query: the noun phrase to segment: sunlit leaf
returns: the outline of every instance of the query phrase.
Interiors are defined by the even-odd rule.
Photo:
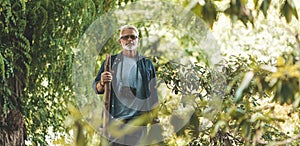
[[[255,8],[256,6],[257,8],[258,2],[260,0],[253,0]]]
[[[298,14],[297,7],[295,5],[294,0],[287,0],[287,4],[288,3],[293,14],[296,18],[297,20],[298,18]]]
[[[266,121],[270,119],[268,118],[264,115],[260,113],[256,113],[252,115],[250,119],[250,122],[254,123],[255,122],[258,120]]]
[[[295,98],[296,98],[294,102],[293,103],[293,107],[295,108],[299,107],[300,101],[300,97],[298,93]]]
[[[285,59],[281,56],[280,55],[277,59],[277,66],[280,67],[284,66],[285,64]]]
[[[195,3],[197,4],[192,8],[192,10],[197,16],[202,17],[202,13],[201,13],[203,8],[199,3]]]
[[[252,80],[253,76],[254,76],[254,72],[250,71],[251,72],[247,72],[244,77],[242,82],[239,86],[235,94],[235,98],[234,101],[237,102],[241,99],[243,91],[247,88]]]

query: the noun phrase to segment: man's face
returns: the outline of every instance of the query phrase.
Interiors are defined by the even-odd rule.
[[[122,31],[122,35],[120,39],[119,38],[119,43],[122,47],[123,49],[128,50],[133,50],[137,49],[139,42],[139,38],[138,40],[137,33],[133,30],[135,29],[125,29]]]

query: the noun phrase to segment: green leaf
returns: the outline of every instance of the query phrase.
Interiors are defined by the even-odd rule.
[[[203,7],[198,3],[197,2],[193,8],[192,7],[192,12],[194,12],[197,16],[202,17],[202,14],[201,14]]]
[[[222,121],[218,121],[215,125],[214,129],[212,131],[211,135],[214,136],[216,135],[219,130],[224,128],[227,124],[225,121],[221,120]]]
[[[297,94],[295,101],[293,103],[293,108],[295,109],[299,106],[300,102],[300,96],[298,95]]]
[[[255,8],[256,7],[258,6],[258,1],[260,0],[253,0]]]
[[[288,5],[289,3],[290,9],[291,11],[294,16],[298,19],[298,15],[296,6],[295,5],[293,0],[287,0]]]
[[[5,70],[4,59],[1,53],[0,54],[0,70],[2,81],[2,83],[5,79]]]
[[[243,80],[241,84],[238,88],[235,94],[235,98],[234,101],[237,102],[241,99],[243,91],[248,87],[250,83],[253,78],[254,74],[251,70],[249,73],[248,71],[245,75]]]
[[[202,10],[201,13],[202,17],[210,26],[211,27],[212,27],[214,22],[216,21],[217,17],[217,12],[216,7],[211,1],[207,1],[209,2],[206,2],[204,6],[203,6],[201,10]]]
[[[263,13],[266,18],[267,16],[267,11],[269,8],[271,1],[272,0],[263,0],[263,2],[261,4],[260,9]]]
[[[275,95],[273,99],[273,101],[279,101],[279,100],[281,97],[282,81],[280,80],[279,79],[273,87],[273,91],[275,91]]]
[[[280,97],[284,99],[282,103],[281,104],[287,103],[289,104],[293,103],[291,102],[294,101],[294,96],[295,90],[293,89],[293,85],[290,85],[292,84],[288,82],[284,82],[284,87],[283,85],[281,93],[282,97]]]
[[[289,23],[291,21],[293,12],[292,12],[291,8],[292,9],[287,0],[286,0],[281,10],[281,14],[285,17],[287,22]]]
[[[250,119],[250,122],[253,123],[259,120],[263,121],[267,121],[270,119],[264,115],[260,113],[256,113],[252,115]]]
[[[247,122],[243,122],[242,126],[241,124],[241,129],[242,133],[241,133],[244,138],[248,138],[250,135],[250,124]]]
[[[234,107],[230,108],[229,115],[230,113],[230,115],[233,119],[237,119],[241,118],[245,115],[245,111],[239,108]]]

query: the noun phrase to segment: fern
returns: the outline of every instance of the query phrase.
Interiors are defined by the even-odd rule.
[[[4,59],[2,55],[2,53],[0,53],[0,69],[1,79],[1,83],[3,83],[5,78],[5,70]]]

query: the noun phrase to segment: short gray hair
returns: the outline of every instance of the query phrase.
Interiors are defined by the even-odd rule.
[[[124,29],[132,29],[137,33],[137,37],[139,35],[139,31],[138,30],[135,26],[131,25],[125,25],[121,27],[120,30],[120,39],[122,37],[122,33]]]

